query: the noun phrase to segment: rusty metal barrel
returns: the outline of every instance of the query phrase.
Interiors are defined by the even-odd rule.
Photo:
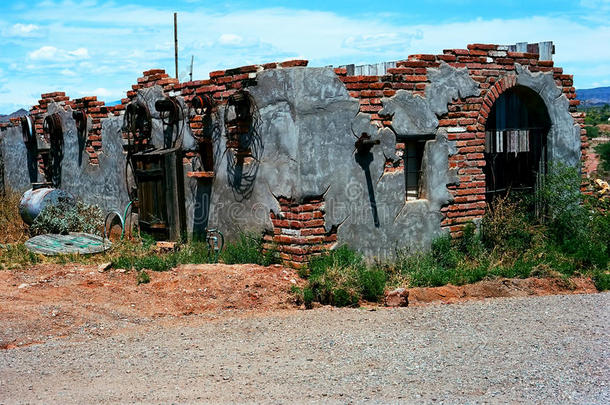
[[[29,189],[23,195],[19,204],[19,212],[23,221],[29,225],[31,225],[35,219],[47,206],[52,205],[64,204],[73,205],[77,203],[73,195],[63,190],[45,187]]]

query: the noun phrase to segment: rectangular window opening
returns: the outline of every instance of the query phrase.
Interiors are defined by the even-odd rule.
[[[405,142],[404,163],[406,190],[406,201],[413,201],[422,198],[422,163],[425,144],[425,140],[414,140]]]

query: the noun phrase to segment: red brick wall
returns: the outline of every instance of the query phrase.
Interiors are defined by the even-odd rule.
[[[290,198],[281,197],[277,200],[280,204],[280,212],[276,215],[271,211],[270,216],[273,226],[273,233],[264,235],[264,249],[267,251],[276,249],[284,263],[296,268],[305,266],[312,256],[330,249],[337,243],[337,235],[336,228],[327,233],[324,226],[324,201],[322,197],[309,198],[300,203]]]
[[[427,69],[439,67],[441,60],[456,68],[467,68],[471,78],[480,84],[481,96],[459,99],[449,104],[447,113],[439,118],[439,128],[449,129],[449,140],[456,141],[457,147],[457,154],[451,157],[449,162],[450,168],[457,168],[460,181],[459,185],[449,187],[456,200],[441,210],[445,217],[442,223],[443,228],[448,229],[455,235],[459,235],[464,224],[482,216],[485,208],[485,177],[483,173],[485,162],[483,156],[485,144],[484,128],[488,113],[496,98],[506,89],[515,85],[515,63],[521,64],[532,72],[553,72],[556,83],[570,101],[570,112],[576,123],[583,127],[585,114],[576,111],[579,102],[576,98],[572,75],[566,75],[561,68],[555,67],[553,61],[539,61],[539,54],[510,52],[498,45],[486,44],[473,44],[464,49],[445,49],[441,55],[419,54],[409,56],[407,60],[397,62],[397,67],[388,69],[387,74],[380,76],[348,76],[345,69],[335,69],[336,73],[345,84],[351,96],[360,99],[360,112],[372,114],[372,120],[380,126],[391,126],[391,119],[380,115],[382,97],[391,97],[398,89],[404,89],[423,96],[428,83]],[[588,144],[584,127],[581,132],[583,163],[586,157],[586,148]],[[388,163],[385,170],[403,170],[401,162]],[[465,128],[464,132],[454,132],[451,128],[456,127]],[[404,144],[399,143],[396,150],[400,152],[404,149]]]

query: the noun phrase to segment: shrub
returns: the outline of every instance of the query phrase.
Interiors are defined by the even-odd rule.
[[[314,295],[313,291],[309,288],[305,288],[304,290],[303,288],[303,300],[304,304],[307,309],[311,309],[313,307]]]
[[[200,242],[194,242],[183,245],[175,251],[162,254],[152,252],[148,246],[143,242],[139,250],[129,251],[124,254],[119,255],[112,260],[112,266],[115,268],[134,269],[140,271],[145,269],[155,271],[167,271],[181,264],[196,264],[211,263],[215,261],[215,254],[209,250],[207,244]]]
[[[178,250],[169,254],[174,256],[176,264],[199,264],[212,263],[216,262],[216,256],[207,243],[196,241],[195,242],[191,242],[184,245],[180,246]]]
[[[502,251],[521,252],[525,250],[529,247],[533,237],[537,231],[528,220],[523,207],[518,200],[512,199],[508,197],[497,197],[492,204],[488,206],[481,223],[481,240],[485,247],[489,249],[498,249]]]
[[[146,269],[154,271],[166,271],[176,266],[178,263],[175,255],[171,254],[166,255],[150,254],[142,256],[120,256],[112,261],[112,266],[116,268],[133,269],[140,271]]]
[[[552,164],[542,184],[538,187],[535,198],[542,208],[539,219],[541,223],[547,226],[551,237],[560,243],[569,242],[578,237],[578,233],[585,231],[587,215],[581,204],[582,198],[580,188],[582,180],[577,169],[561,164]]]
[[[453,241],[450,234],[446,234],[433,239],[431,246],[431,253],[433,258],[442,269],[452,269],[456,267],[460,259],[460,254],[453,246]]]
[[[64,203],[46,206],[35,219],[30,229],[33,234],[67,234],[72,232],[99,233],[103,226],[104,219],[102,210],[98,207],[93,205],[89,205],[80,201],[73,205]]]
[[[446,269],[439,265],[438,261],[434,257],[432,253],[418,253],[414,254],[404,253],[400,255],[397,264],[398,272],[406,275],[408,285],[414,287],[442,286],[449,282],[449,273]]]
[[[599,128],[596,126],[591,126],[587,125],[589,126],[585,126],[586,134],[589,139],[594,138],[599,136]]]
[[[462,233],[462,237],[458,241],[457,247],[460,252],[472,258],[475,258],[482,254],[484,249],[479,235],[477,233],[476,227],[474,223],[470,222],[464,226]]]
[[[593,279],[596,287],[599,291],[605,291],[610,290],[610,273],[606,271],[607,272],[598,272],[594,275]]]
[[[578,171],[574,168],[556,164],[552,166],[542,185],[537,193],[537,197],[546,208],[541,218],[542,225],[544,225],[551,244],[556,246],[552,248],[575,259],[575,265],[581,268],[594,268],[605,269],[609,259],[610,227],[610,220],[607,215],[606,202],[590,198],[583,199],[580,189],[582,180]]]
[[[386,275],[383,270],[373,269],[364,269],[359,271],[359,283],[362,297],[367,301],[378,302],[383,298],[386,281]],[[351,297],[352,304],[355,296]],[[355,303],[357,304],[357,299]]]
[[[348,291],[343,288],[338,288],[333,290],[332,295],[332,305],[339,307],[356,306],[358,305],[358,296],[353,292]]]
[[[362,256],[345,245],[343,245],[325,254],[312,258],[309,264],[309,270],[311,275],[322,274],[329,268],[347,268],[351,267],[360,268],[364,266],[364,262]]]

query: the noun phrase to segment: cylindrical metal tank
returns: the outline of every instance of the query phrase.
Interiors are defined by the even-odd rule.
[[[58,189],[42,187],[28,190],[23,194],[19,204],[19,211],[23,221],[29,225],[31,225],[36,217],[41,213],[44,208],[50,205],[56,205],[61,203],[71,205],[77,204],[73,195],[65,191]]]

